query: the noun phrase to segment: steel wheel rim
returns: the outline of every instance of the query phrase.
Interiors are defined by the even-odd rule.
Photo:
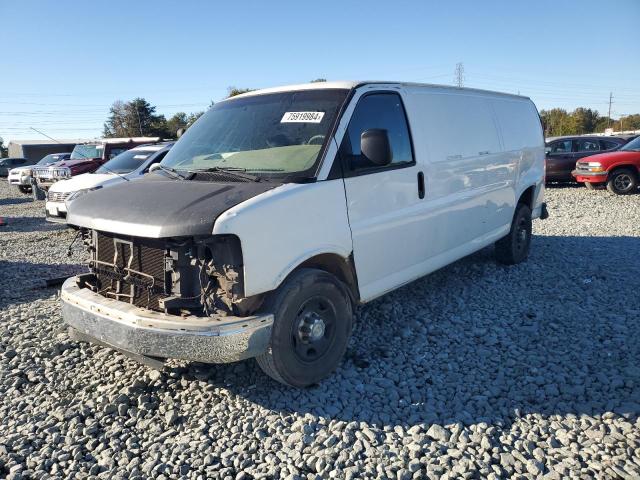
[[[614,186],[619,190],[624,191],[629,189],[632,183],[632,181],[631,177],[627,174],[618,174],[614,179]]]
[[[298,310],[293,326],[291,337],[292,345],[295,353],[299,360],[305,363],[310,363],[322,358],[328,351],[334,343],[336,330],[336,311],[331,302],[322,297],[312,297],[304,302]]]
[[[528,231],[526,218],[523,217],[519,219],[516,229],[515,235],[516,245],[515,245],[518,252],[523,251],[526,246],[527,241],[528,237]]]

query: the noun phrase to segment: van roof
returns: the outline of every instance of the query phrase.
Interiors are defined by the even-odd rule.
[[[390,85],[414,87],[426,87],[458,91],[462,90],[472,92],[520,98],[521,99],[529,99],[529,97],[521,95],[487,90],[463,87],[458,87],[447,85],[421,83],[390,81],[329,81],[327,82],[314,82],[273,87],[256,90],[232,97],[233,98],[238,98],[264,94],[291,91],[325,89],[351,89],[366,85],[378,84],[379,85]]]

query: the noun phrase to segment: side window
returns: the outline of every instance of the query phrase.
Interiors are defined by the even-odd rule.
[[[15,159],[13,162],[14,165],[21,165],[25,163],[27,161],[24,159]]]
[[[550,153],[568,153],[572,151],[572,141],[570,140],[565,140],[563,141],[559,141],[551,144],[551,148]]]
[[[614,149],[619,147],[619,143],[608,140],[600,140],[602,150],[609,150]]]
[[[598,140],[587,139],[577,140],[577,152],[588,152],[599,151],[600,149]]]
[[[379,168],[362,155],[360,149],[361,134],[368,129],[387,129],[392,152],[392,158],[391,167],[400,165],[413,163],[413,158],[410,138],[406,116],[400,96],[395,93],[376,93],[364,96],[358,102],[351,119],[340,149],[341,156],[347,163],[347,167],[354,171],[360,171]]]

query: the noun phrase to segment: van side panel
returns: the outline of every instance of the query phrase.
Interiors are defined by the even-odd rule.
[[[430,248],[429,257],[436,257],[470,243],[477,244],[478,240],[495,231],[507,232],[515,206],[514,190],[516,159],[514,155],[506,155],[502,148],[501,140],[489,96],[473,91],[416,87],[411,90],[410,101],[407,106],[413,128],[416,147],[425,161],[426,200],[428,213],[432,216],[431,231],[425,233]]]
[[[306,260],[318,254],[336,254],[347,260],[352,251],[351,236],[347,216],[343,179],[303,184],[287,184],[252,198],[228,210],[216,219],[212,234],[235,234],[240,238],[244,264],[245,295],[250,296],[276,289],[291,271]]]

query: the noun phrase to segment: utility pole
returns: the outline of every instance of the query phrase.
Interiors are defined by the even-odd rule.
[[[464,79],[464,67],[462,62],[460,62],[456,64],[455,73],[455,82],[458,88],[462,88],[463,87]]]
[[[608,123],[607,125],[608,129],[610,127],[611,119],[611,111],[612,101],[613,95],[612,97],[612,92],[610,92],[609,102],[608,119]]]

